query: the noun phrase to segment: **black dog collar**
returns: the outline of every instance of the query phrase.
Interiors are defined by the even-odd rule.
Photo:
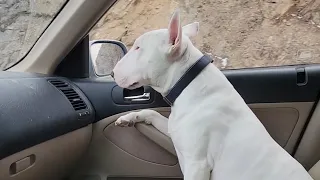
[[[211,58],[205,55],[204,55],[192,66],[186,71],[186,72],[173,87],[166,96],[163,97],[164,100],[171,106],[172,106],[174,102],[177,98],[182,92],[203,69],[209,64],[213,61]]]

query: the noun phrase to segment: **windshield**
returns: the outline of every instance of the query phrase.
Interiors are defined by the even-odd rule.
[[[37,40],[56,15],[67,0],[2,0],[0,3],[0,71],[8,68],[12,66],[25,56],[32,47]]]

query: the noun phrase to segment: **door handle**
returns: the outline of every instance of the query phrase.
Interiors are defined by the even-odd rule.
[[[129,101],[133,101],[137,102],[140,101],[138,102],[145,101],[149,101],[150,99],[150,92],[146,92],[141,95],[131,96],[124,97],[125,100]]]

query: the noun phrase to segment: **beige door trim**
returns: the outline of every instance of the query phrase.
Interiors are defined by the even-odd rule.
[[[81,158],[87,149],[89,145],[91,139],[92,133],[92,125],[90,125],[55,138],[44,142],[19,152],[0,160],[0,180],[54,180],[61,179],[68,175],[75,167],[76,162]]]
[[[319,132],[320,126],[320,104],[317,104],[317,105],[314,111],[307,127],[301,140],[294,157],[303,164],[304,164],[306,169],[308,170],[309,169],[320,160],[320,152],[319,154],[320,148],[320,130]]]
[[[109,176],[121,178],[122,177],[160,177],[164,178],[173,177],[182,177],[179,164],[171,165],[169,159],[167,159],[169,163],[163,163],[165,159],[158,160],[162,157],[151,156],[147,158],[136,153],[137,150],[143,153],[148,152],[149,149],[145,146],[136,146],[135,141],[141,141],[144,137],[148,138],[160,147],[168,152],[165,156],[171,155],[175,154],[173,145],[170,138],[163,135],[150,125],[138,124],[134,127],[130,127],[122,129],[112,126],[113,122],[121,116],[129,112],[124,112],[111,116],[93,124],[93,137],[88,152],[83,158],[83,160],[72,179],[76,180],[87,175],[98,178],[105,179]],[[290,152],[298,137],[314,103],[312,102],[294,102],[292,103],[279,103],[251,104],[249,105],[269,128],[274,128],[279,129],[272,133],[276,140],[284,142],[283,147]],[[164,107],[160,108],[153,108],[167,118],[170,113],[170,107]],[[143,135],[138,137],[135,133],[130,134],[134,129]],[[284,127],[286,123],[290,123],[290,128]],[[130,136],[134,136],[135,142]]]

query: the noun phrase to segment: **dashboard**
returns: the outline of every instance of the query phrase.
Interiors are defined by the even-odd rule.
[[[0,72],[0,160],[4,158],[26,149],[76,130],[80,129],[105,118],[123,112],[138,109],[169,106],[162,100],[161,95],[151,90],[151,88],[146,88],[145,91],[149,91],[151,95],[150,100],[143,103],[139,103],[127,102],[123,100],[124,92],[115,82],[108,82],[95,79],[69,79],[62,77],[41,75],[43,74],[9,72],[5,71]]]
[[[0,72],[0,156],[0,160],[22,150],[35,145],[89,125],[94,121],[95,113],[90,102],[79,88],[67,79],[59,77],[50,77],[37,74],[24,73]]]

